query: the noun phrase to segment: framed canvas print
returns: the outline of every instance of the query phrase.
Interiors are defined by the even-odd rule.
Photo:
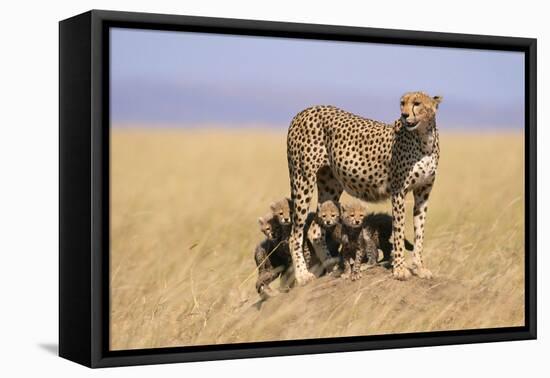
[[[60,356],[91,367],[98,367],[529,339],[536,338],[536,43],[535,39],[103,11],[94,10],[60,22],[60,334]]]

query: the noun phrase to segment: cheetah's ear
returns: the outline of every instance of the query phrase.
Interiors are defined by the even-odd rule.
[[[273,211],[277,210],[276,209],[276,203],[274,202],[273,201],[270,205],[270,209]]]
[[[434,96],[433,98],[434,102],[435,100],[436,110],[441,102],[442,102],[443,98],[442,96]]]
[[[265,224],[265,221],[263,217],[259,217],[258,220],[259,225],[262,226]]]

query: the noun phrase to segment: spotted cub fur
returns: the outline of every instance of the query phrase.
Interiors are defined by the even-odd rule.
[[[270,208],[272,215],[277,218],[280,225],[285,226],[291,226],[291,202],[290,198],[286,197],[278,201],[271,203]]]
[[[258,272],[258,276],[256,284],[256,289],[258,293],[263,299],[272,296],[273,292],[268,285],[288,270],[291,265],[291,260],[289,251],[288,240],[290,233],[290,228],[285,229],[279,222],[278,218],[270,213],[258,219],[260,230],[265,236],[265,239],[258,244],[255,249],[254,256]]]
[[[326,268],[334,264],[339,259],[334,259],[339,256],[340,236],[340,210],[338,202],[328,200],[318,205],[316,213],[310,213],[309,218],[310,225],[307,231],[307,237],[311,244],[316,255]],[[306,219],[306,224],[309,222]]]
[[[286,243],[288,243],[288,238],[290,234],[291,230],[291,211],[292,205],[291,200],[287,197],[275,202],[270,205],[270,210],[272,215],[276,220],[280,226],[282,232],[285,236],[289,235],[285,240]],[[310,240],[305,240],[304,243],[303,253],[305,262],[308,269],[317,263],[316,259],[312,255],[313,247],[309,241]]]
[[[367,261],[367,265],[376,265],[378,257],[378,244],[379,246],[378,232],[374,229],[369,227],[365,227],[366,211],[365,206],[359,203],[342,205],[342,217],[341,235],[342,247],[341,252],[344,262],[344,269],[343,278],[349,277],[353,280],[358,280],[361,276],[360,266],[366,256]],[[351,266],[351,261],[353,261],[353,269]]]
[[[291,274],[293,270],[288,243],[291,230],[291,203],[289,198],[284,198],[271,204],[269,213],[263,217],[259,218],[260,231],[267,237],[257,245],[254,255],[256,264],[258,269],[258,278],[256,284],[256,290],[263,299],[275,295],[269,286],[269,284],[279,277],[281,277],[283,286],[292,286],[294,279]],[[313,247],[307,239],[304,243],[303,253],[308,269],[319,263],[318,259],[312,255]]]
[[[383,255],[383,265],[386,265],[391,262],[392,242],[392,227],[393,221],[391,215],[384,213],[371,213],[366,216],[363,227],[365,231],[364,231],[374,243],[377,249],[382,251]],[[414,246],[407,238],[404,241],[405,250],[410,252],[414,250]]]

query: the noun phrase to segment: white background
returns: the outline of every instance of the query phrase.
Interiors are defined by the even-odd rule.
[[[549,192],[549,178],[544,165],[550,161],[550,151],[544,144],[550,141],[547,128],[548,78],[550,29],[544,1],[424,1],[420,0],[400,1],[283,1],[207,0],[163,1],[158,0],[98,1],[3,2],[0,39],[0,100],[0,156],[2,179],[0,187],[0,249],[1,253],[0,274],[0,375],[6,377],[39,375],[78,376],[250,376],[275,377],[287,373],[291,375],[332,376],[351,374],[362,376],[422,376],[426,377],[503,376],[547,376],[550,346],[548,325],[543,316],[548,314],[548,301],[542,300],[550,281],[541,274],[548,269],[545,253],[550,243],[545,238],[549,220],[541,214],[550,211],[549,201],[543,196]],[[239,18],[435,31],[534,37],[538,38],[538,106],[538,171],[539,341],[531,341],[302,356],[95,370],[86,369],[56,356],[57,335],[58,161],[58,21],[93,8]]]

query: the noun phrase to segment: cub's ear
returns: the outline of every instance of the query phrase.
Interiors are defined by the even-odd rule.
[[[259,225],[262,226],[265,224],[265,221],[263,217],[259,217],[258,220]]]
[[[291,198],[287,196],[286,198],[285,196],[285,199],[290,205],[292,202]]]
[[[348,207],[346,204],[342,203],[340,205],[340,210],[343,211],[347,211]]]
[[[270,209],[273,211],[277,210],[276,209],[276,203],[274,202],[273,201],[270,205]]]
[[[436,108],[438,108],[439,104],[442,102],[443,98],[442,96],[434,96],[433,99],[435,102]]]

